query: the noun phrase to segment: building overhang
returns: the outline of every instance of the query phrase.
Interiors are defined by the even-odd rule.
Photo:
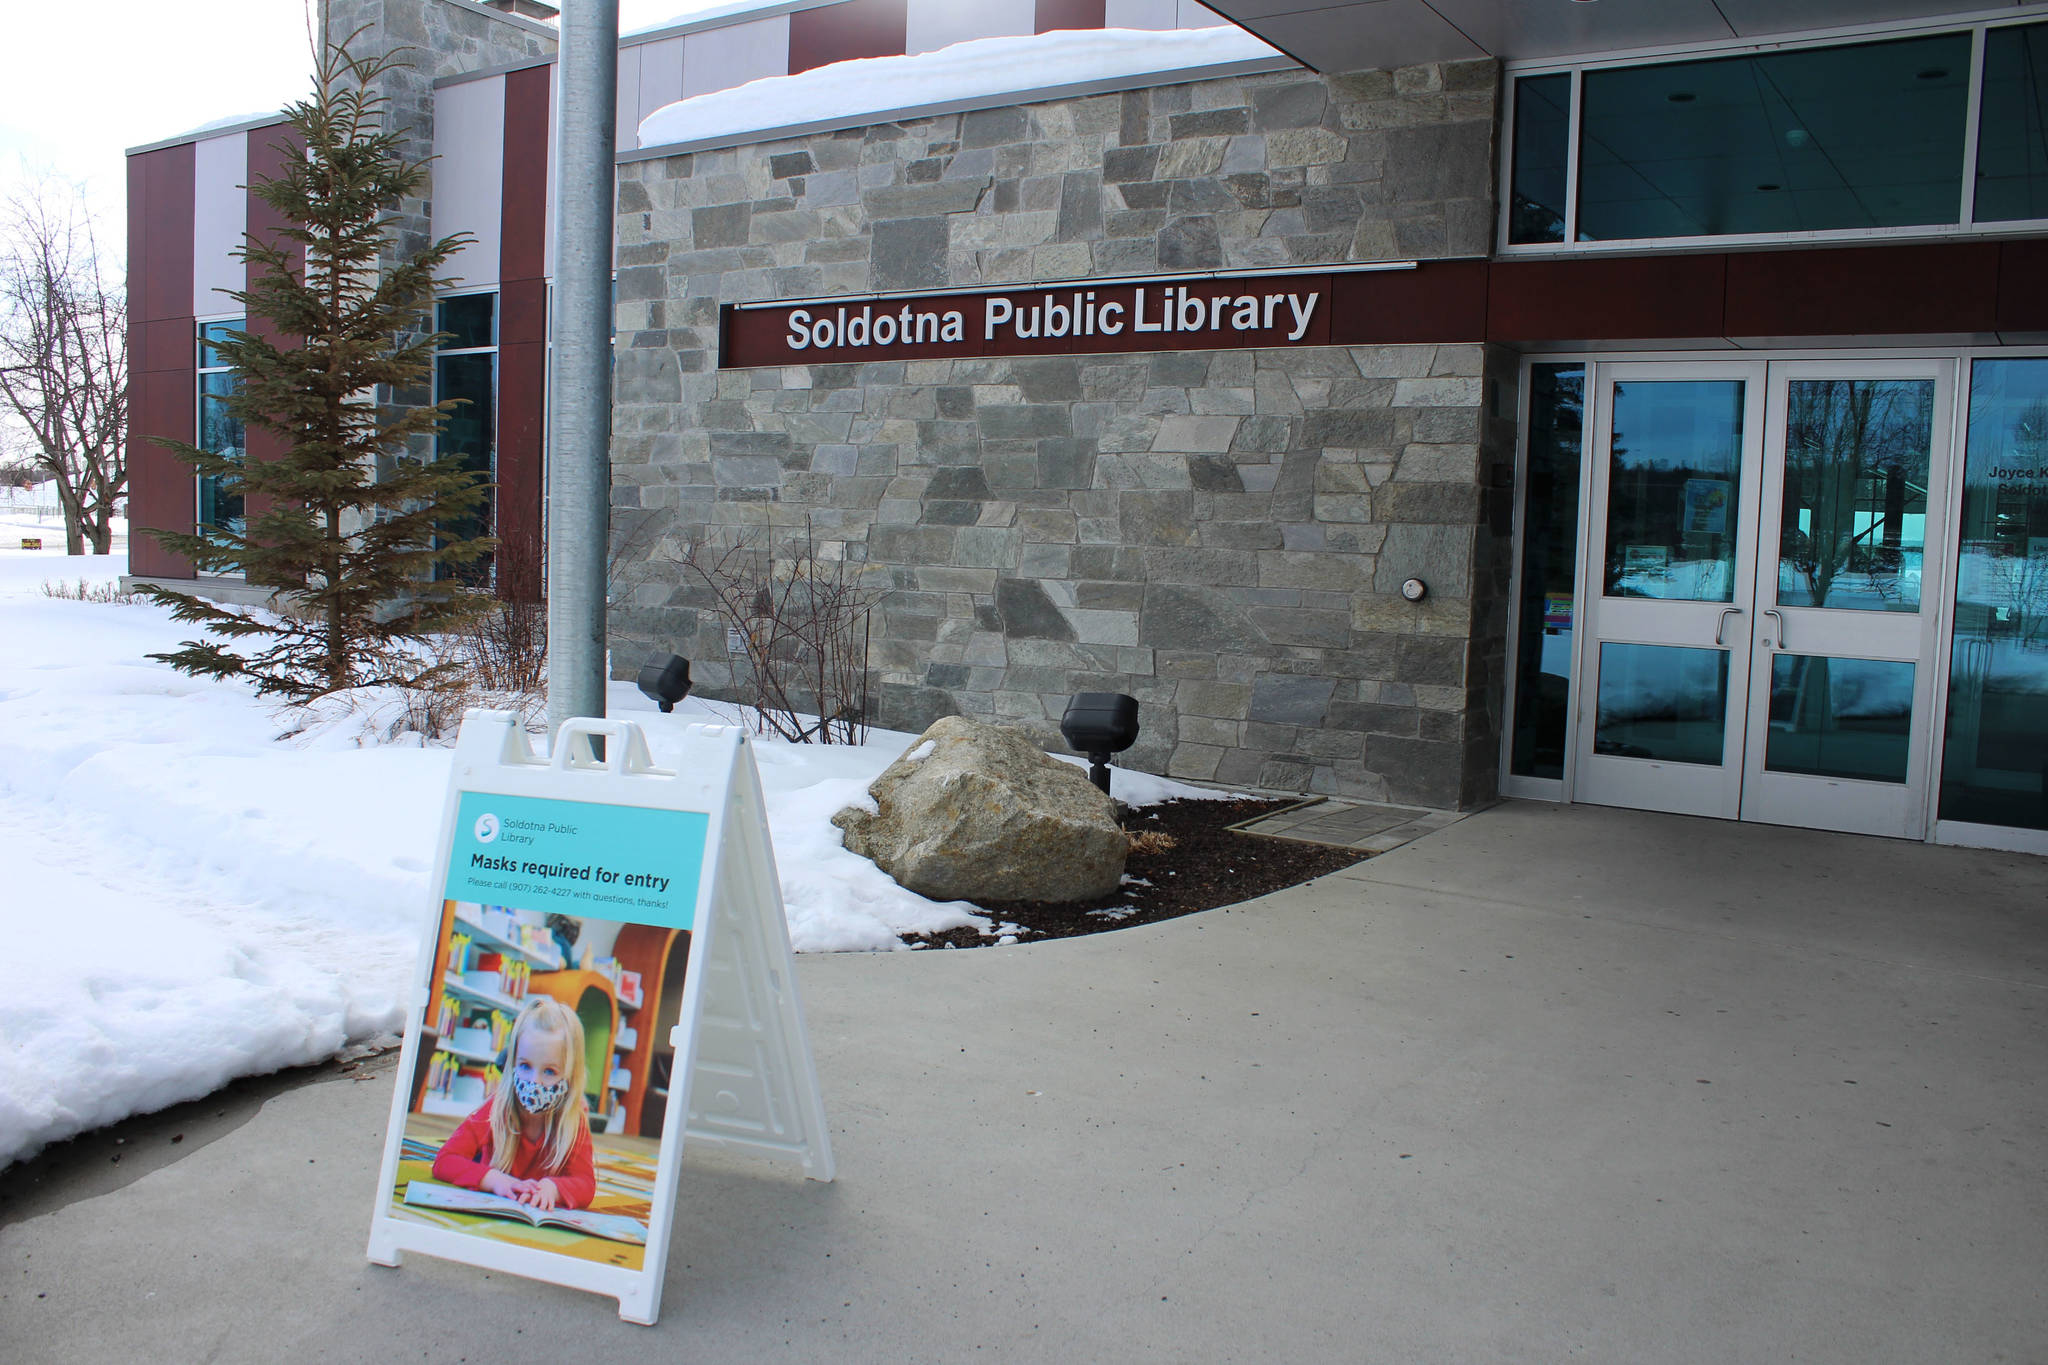
[[[2048,0],[2007,0],[2001,5],[1980,0],[1204,0],[1208,7],[1309,67],[1322,72],[1398,68],[1422,63],[1491,57],[1506,61],[1580,57],[1699,44],[1766,42],[1776,37],[1819,30],[1956,18],[2015,17],[2034,11],[2048,18]]]

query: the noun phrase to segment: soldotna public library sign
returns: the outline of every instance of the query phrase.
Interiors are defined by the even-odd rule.
[[[858,297],[789,303],[728,305],[722,312],[721,369],[875,360],[1365,344],[1383,339],[1370,319],[1408,301],[1418,269],[1412,261],[1341,273],[1219,276],[1069,283],[989,292]]]

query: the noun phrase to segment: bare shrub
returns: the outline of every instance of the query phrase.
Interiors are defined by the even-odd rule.
[[[800,537],[792,535],[778,553],[758,528],[737,529],[722,540],[694,541],[676,562],[710,591],[713,608],[740,649],[733,655],[735,699],[753,710],[758,731],[797,743],[864,743],[867,729],[871,611],[888,591],[863,582],[863,566],[846,560],[844,542],[818,542],[807,517]]]
[[[122,590],[117,583],[103,582],[96,583],[81,577],[75,582],[45,580],[40,591],[47,598],[104,604],[123,603],[135,603],[142,600],[142,595],[136,592]]]
[[[547,674],[547,606],[541,602],[503,601],[486,610],[454,636],[455,647],[452,657],[464,665],[475,685],[489,692],[544,692]]]
[[[502,595],[456,631],[443,656],[465,668],[470,685],[489,693],[541,694],[546,690],[548,610],[544,595],[544,558],[538,546],[526,538],[502,540],[497,548],[495,568]]]
[[[414,732],[430,740],[452,739],[466,710],[481,700],[459,670],[451,670],[436,677],[430,676],[400,689],[404,698],[404,705],[389,727],[385,738],[392,739],[407,732]]]

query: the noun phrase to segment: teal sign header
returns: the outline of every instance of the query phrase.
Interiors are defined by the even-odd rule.
[[[692,930],[708,830],[706,814],[640,807],[466,792],[461,795],[444,895],[446,899]]]

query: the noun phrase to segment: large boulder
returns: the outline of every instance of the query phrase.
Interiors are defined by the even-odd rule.
[[[1129,847],[1110,800],[1077,768],[1050,758],[1024,733],[955,716],[939,720],[868,788],[875,809],[851,805],[833,816],[846,848],[870,858],[905,887],[933,899],[1076,901],[1106,896],[1118,887]]]

